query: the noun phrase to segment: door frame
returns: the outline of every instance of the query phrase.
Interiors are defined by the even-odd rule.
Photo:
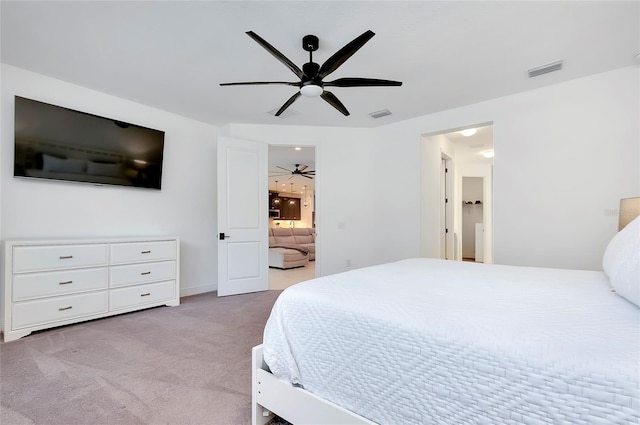
[[[454,204],[455,194],[454,163],[452,158],[443,152],[441,152],[441,189],[440,202],[441,213],[440,217],[441,221],[440,228],[441,250],[440,258],[452,260],[456,259],[456,250],[454,238],[455,228],[455,222],[454,218],[455,208]]]

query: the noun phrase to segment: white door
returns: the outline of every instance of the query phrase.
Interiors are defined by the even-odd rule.
[[[218,230],[218,295],[222,296],[268,290],[268,189],[267,182],[268,170],[268,144],[219,136],[217,152],[217,194]]]

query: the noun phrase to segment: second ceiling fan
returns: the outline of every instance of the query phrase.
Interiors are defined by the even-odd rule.
[[[403,82],[380,79],[347,77],[325,82],[324,78],[333,72],[375,35],[371,30],[367,30],[339,50],[321,65],[313,62],[312,53],[319,48],[319,40],[317,36],[309,35],[302,38],[303,49],[309,52],[309,62],[305,63],[301,69],[265,40],[252,31],[245,32],[247,34],[277,59],[290,69],[301,80],[297,82],[267,81],[221,83],[220,86],[247,85],[282,84],[299,87],[299,91],[289,98],[281,108],[274,115],[279,116],[294,102],[302,95],[313,97],[319,96],[339,111],[346,116],[351,115],[347,109],[333,93],[324,89],[326,87],[365,87],[388,86],[401,86]]]
[[[315,170],[307,170],[308,166],[306,165],[295,164],[295,170],[290,170],[286,168],[279,166],[275,167],[287,172],[280,172],[276,171],[274,172],[270,172],[270,177],[279,176],[283,176],[290,175],[289,179],[291,179],[297,175],[303,177],[310,178],[308,179],[313,179],[315,175]]]

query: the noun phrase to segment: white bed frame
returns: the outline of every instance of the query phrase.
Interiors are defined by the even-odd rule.
[[[252,425],[265,425],[276,415],[295,425],[309,424],[324,425],[375,425],[375,423],[298,387],[294,387],[289,383],[276,377],[269,372],[263,357],[263,348],[262,344],[252,348]]]

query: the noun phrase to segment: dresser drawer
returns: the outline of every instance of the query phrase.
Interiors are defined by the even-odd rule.
[[[88,293],[31,301],[27,301],[13,304],[12,330],[47,323],[53,323],[75,318],[97,314],[106,313],[108,309],[108,294],[106,290],[100,292]]]
[[[169,280],[176,278],[176,261],[165,261],[163,262],[156,262],[117,266],[111,267],[109,272],[110,276],[110,288],[134,284],[149,282]]]
[[[173,299],[176,295],[176,283],[174,279],[171,281],[163,282],[140,285],[122,288],[114,289],[109,292],[110,302],[110,310],[116,310]]]
[[[13,248],[13,273],[17,273],[37,271],[96,266],[106,266],[108,261],[108,250],[106,244],[88,244],[86,245],[67,245],[33,246],[17,246]]]
[[[13,276],[13,287],[12,289],[13,301],[21,301],[30,299],[61,295],[82,292],[94,290],[107,289],[108,285],[108,273],[106,267],[88,269],[66,270],[54,272],[32,273],[21,274]]]
[[[147,261],[151,261],[172,260],[176,258],[177,254],[177,245],[175,240],[168,240],[166,241],[134,242],[130,243],[115,243],[111,245],[111,264],[120,264],[133,263]]]

